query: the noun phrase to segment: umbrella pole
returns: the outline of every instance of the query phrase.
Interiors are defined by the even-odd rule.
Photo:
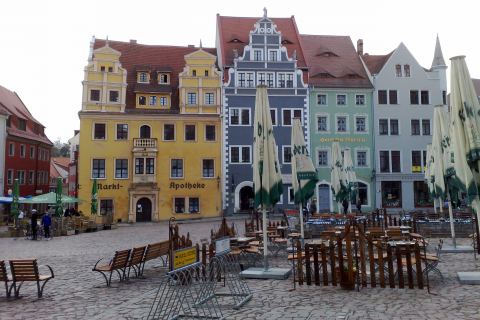
[[[299,209],[300,210],[299,215],[300,226],[301,234],[301,238],[304,239],[304,233],[303,216],[303,206],[302,202],[300,202]]]
[[[267,271],[268,269],[268,265],[267,254],[268,256],[267,243],[268,239],[267,238],[267,214],[266,209],[263,205],[262,207],[263,223],[263,243],[264,251],[264,271]]]
[[[448,187],[448,184],[446,184],[446,194],[448,203],[448,207],[450,223],[451,232],[452,240],[453,247],[456,248],[456,241],[454,225],[454,220],[453,215],[451,198]]]

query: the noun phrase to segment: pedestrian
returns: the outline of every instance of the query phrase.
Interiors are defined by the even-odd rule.
[[[44,235],[46,239],[50,240],[51,238],[50,232],[50,228],[52,221],[49,213],[45,213],[42,218],[41,221],[42,224],[44,229]]]
[[[342,202],[343,209],[343,213],[345,214],[349,213],[348,212],[349,203],[347,199],[344,199]]]
[[[316,200],[317,199],[313,198],[310,204],[310,208],[309,208],[310,210],[309,211],[311,216],[317,212]]]
[[[361,198],[358,198],[356,204],[356,206],[358,214],[362,214],[362,213],[361,209],[362,203],[360,199]]]
[[[37,221],[38,217],[37,215],[37,211],[36,209],[32,209],[31,214],[31,224],[32,240],[37,240]]]

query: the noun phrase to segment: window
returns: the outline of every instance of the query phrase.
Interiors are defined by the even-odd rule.
[[[207,70],[205,70],[204,75],[206,77],[210,76],[209,75],[209,71]]]
[[[317,116],[317,131],[320,132],[324,132],[328,131],[328,117],[326,116]]]
[[[246,108],[231,108],[230,111],[230,124],[233,125],[250,125],[250,109]]]
[[[397,90],[389,90],[389,104],[398,104],[397,94]]]
[[[433,202],[429,194],[428,185],[423,181],[415,181],[413,182],[414,202],[414,206],[417,207],[431,207],[433,206]]]
[[[193,105],[197,104],[197,94],[195,93],[187,93],[187,104],[189,105]]]
[[[368,206],[368,186],[365,184],[361,182],[357,182],[358,188],[357,187],[358,193],[358,198],[362,206],[363,205]]]
[[[166,141],[174,141],[175,139],[175,125],[173,124],[164,124],[163,129],[163,140]]]
[[[145,168],[146,174],[155,174],[155,163],[154,158],[146,158],[145,161],[146,163]]]
[[[430,135],[430,120],[428,119],[422,119],[422,135]]]
[[[147,72],[139,72],[138,75],[138,82],[143,83],[148,83],[149,81],[149,77]]]
[[[266,73],[267,78],[266,83],[267,81],[267,86],[270,88],[274,87],[274,74],[272,73]]]
[[[327,95],[325,94],[318,94],[317,97],[317,104],[320,105],[327,105]]]
[[[419,94],[418,90],[410,90],[410,104],[413,105],[418,105],[419,103]]]
[[[199,198],[197,197],[190,197],[189,200],[189,213],[197,213],[201,210],[198,209],[200,208],[199,203]]]
[[[185,213],[185,198],[174,198],[175,212],[176,213]]]
[[[302,123],[302,109],[284,109],[282,110],[283,120],[283,125],[286,126],[291,126],[294,118],[300,118]]]
[[[428,105],[429,103],[429,91],[425,90],[422,90],[421,93],[421,104],[424,105]]]
[[[447,97],[446,92],[444,89],[442,92],[442,101],[445,106],[447,103]],[[480,95],[479,98],[480,100]]]
[[[127,179],[128,177],[128,159],[115,159],[115,179]]]
[[[15,147],[14,143],[9,143],[9,156],[14,156]]]
[[[206,178],[210,178],[214,177],[214,160],[212,159],[203,159],[202,162],[202,177]]]
[[[105,159],[93,159],[92,162],[92,178],[105,178]]]
[[[382,206],[386,208],[398,208],[402,207],[402,196],[401,181],[381,181],[382,202]]]
[[[196,125],[185,125],[185,141],[195,141],[196,139]]]
[[[422,172],[422,155],[421,151],[412,151],[411,156],[412,156],[411,161],[412,159],[412,167],[411,169],[412,173],[418,173]]]
[[[113,199],[100,199],[99,207],[99,211],[100,215],[114,214],[113,213]]]
[[[163,106],[167,106],[168,104],[168,98],[166,97],[160,97],[160,105]]]
[[[412,119],[411,122],[411,135],[420,135],[420,121],[417,119]]]
[[[380,151],[380,172],[390,172],[390,164],[389,155],[389,151]]]
[[[128,124],[117,124],[116,129],[116,139],[119,140],[127,140],[128,138]]]
[[[105,66],[101,66],[100,70],[101,68],[101,72],[105,72]]]
[[[105,140],[106,138],[106,124],[102,123],[95,123],[94,126],[94,139],[99,140]]]
[[[212,93],[208,92],[210,93],[205,93],[205,98],[204,96],[205,102],[204,100],[205,105],[214,105],[215,103],[215,98],[214,93]]]
[[[26,120],[22,119],[18,119],[18,129],[24,131],[26,131],[27,124]]]
[[[13,179],[14,173],[13,169],[8,169],[7,172],[7,183],[8,185],[12,185],[13,183]]]
[[[254,60],[257,61],[262,61],[262,50],[255,50],[253,51],[254,55]]]
[[[345,116],[338,116],[337,119],[337,132],[346,132],[347,130],[347,117]]]
[[[400,64],[397,64],[395,67],[396,77],[402,77],[402,68]]]
[[[144,96],[139,96],[139,105],[146,105],[146,97]]]
[[[286,87],[289,88],[293,88],[293,74],[290,73],[286,75],[287,80],[286,83]]]
[[[265,85],[265,73],[261,72],[257,73],[257,85]]]
[[[145,139],[146,139],[151,137],[151,130],[150,126],[146,125],[142,125],[140,128],[140,138]]]
[[[357,106],[360,105],[365,105],[365,95],[361,94],[357,94],[355,97],[356,100],[355,103]]]
[[[290,164],[292,159],[292,153],[291,146],[283,146],[283,153],[282,151],[283,159],[283,163],[286,164]]]
[[[31,170],[29,172],[28,182],[31,186],[32,185],[35,183],[35,171]]]
[[[336,96],[337,100],[337,105],[346,105],[346,95],[344,94],[340,94]]]
[[[410,67],[407,63],[405,66],[404,64],[404,76],[406,77],[410,77]]]
[[[385,90],[379,90],[378,93],[378,104],[387,104],[387,91]]]
[[[245,87],[245,73],[238,73],[238,86],[241,87]]]
[[[214,125],[206,125],[205,128],[205,140],[208,141],[216,141],[216,126]]]
[[[231,146],[230,149],[230,163],[235,163],[246,164],[251,163],[250,156],[251,158],[251,147],[249,146]]]
[[[151,106],[155,106],[157,103],[157,97],[155,96],[150,96],[149,99],[149,105]]]
[[[193,69],[192,72],[192,76],[195,77],[196,77],[197,74],[195,69]]]
[[[115,91],[111,90],[113,91],[109,91],[109,102],[119,102],[119,91]]]
[[[366,132],[366,117],[361,116],[363,117],[356,117],[356,131],[359,132]]]
[[[17,173],[17,177],[19,181],[20,186],[25,184],[25,170],[18,170]]]
[[[34,159],[35,157],[35,148],[34,146],[30,146],[30,159]]]
[[[269,60],[272,61],[277,61],[277,52],[276,50],[272,50],[270,51],[269,52]]]
[[[144,174],[144,158],[135,158],[135,174]]]
[[[171,178],[183,178],[183,159],[172,159],[171,162]]]
[[[92,89],[91,91],[90,89],[90,101],[100,101],[100,90],[96,89]]]
[[[285,78],[285,74],[283,73],[278,73],[277,80],[278,78],[278,87],[281,88],[285,88],[286,86]]]
[[[320,150],[317,152],[318,158],[318,166],[320,167],[324,167],[328,166],[328,150]]]
[[[247,87],[251,87],[250,88],[254,87],[254,73],[246,73],[246,81]]]
[[[159,84],[169,84],[169,75],[166,73],[160,73],[158,76]]]
[[[294,204],[294,197],[295,199],[293,187],[288,187],[288,204]]]
[[[20,156],[21,158],[25,158],[26,154],[26,148],[24,144],[20,144]]]
[[[398,119],[390,119],[390,135],[398,135],[399,133],[399,126]]]
[[[367,151],[357,151],[356,153],[357,157],[356,166],[359,167],[366,167],[367,165]]]
[[[270,113],[272,124],[272,126],[276,126],[277,124],[277,110],[275,109],[270,109]]]
[[[392,172],[401,172],[400,155],[400,151],[391,151],[391,154]]]
[[[113,67],[108,67],[108,72],[113,72]]]

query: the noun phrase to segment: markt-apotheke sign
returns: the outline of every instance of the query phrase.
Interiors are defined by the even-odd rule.
[[[194,183],[188,182],[183,183],[171,182],[169,188],[172,189],[178,190],[179,189],[203,189],[206,187],[205,183],[195,182]]]

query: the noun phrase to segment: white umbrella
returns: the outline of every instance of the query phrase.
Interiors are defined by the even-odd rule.
[[[441,212],[443,205],[443,200],[447,199],[448,203],[449,215],[452,239],[453,246],[456,247],[456,243],[452,207],[447,181],[448,171],[452,164],[450,160],[450,132],[448,115],[444,110],[442,105],[439,105],[434,108],[434,119],[432,145],[431,149],[433,156],[433,168],[429,168],[434,171],[434,190],[436,196],[439,200]]]
[[[480,222],[480,203],[478,191],[478,164],[480,157],[480,122],[479,116],[480,108],[477,96],[466,65],[464,56],[451,58],[451,92],[450,96],[451,112],[450,124],[451,134],[451,145],[454,158],[454,168],[455,172],[454,181],[458,182],[460,187],[467,192],[468,201],[477,215],[477,222]]]
[[[309,155],[308,148],[305,142],[304,135],[301,125],[300,119],[296,118],[293,122],[291,143],[292,157],[292,184],[294,192],[294,198],[295,204],[299,204],[299,212],[301,231],[301,237],[304,238],[303,215],[303,205],[307,200],[313,196],[316,184],[318,180],[316,171],[312,161]]]
[[[434,185],[433,166],[434,159],[432,155],[432,145],[428,143],[426,153],[426,168],[424,174],[425,178],[428,188],[430,196],[433,200],[434,204],[434,208],[435,214],[437,209],[436,206],[436,198]]]
[[[278,202],[283,191],[282,179],[279,167],[277,148],[273,134],[273,130],[268,99],[267,87],[263,85],[257,87],[255,105],[254,128],[254,138],[253,175],[255,194],[255,208],[261,208],[263,215],[263,234],[264,256],[264,269],[268,270],[267,253],[267,218],[266,214],[267,208],[271,208]]]
[[[350,212],[351,214],[351,203],[352,193],[356,191],[356,184],[357,180],[355,171],[354,171],[352,159],[351,154],[349,149],[345,149],[344,152],[343,163],[343,167],[345,172],[346,184],[347,188]]]
[[[347,188],[345,182],[346,179],[345,174],[343,167],[343,162],[340,147],[338,142],[332,142],[332,155],[331,178],[331,186],[335,196],[339,213],[341,213],[340,206],[339,208],[339,203],[346,197],[347,193]]]

